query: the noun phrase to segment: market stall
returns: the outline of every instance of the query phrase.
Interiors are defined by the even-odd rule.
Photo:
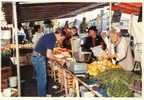
[[[54,65],[50,65],[54,67],[52,72],[55,72],[51,75],[63,86],[65,90],[65,96],[69,96],[74,95],[79,97],[80,96],[84,96],[80,87],[83,86],[88,89],[89,93],[84,93],[85,95],[87,94],[87,96],[97,96],[102,97],[100,96],[109,97],[130,97],[141,96],[142,91],[141,87],[142,85],[141,78],[141,74],[133,72],[128,72],[123,70],[120,65],[118,65],[113,63],[109,60],[104,58],[94,61],[90,64],[87,64],[86,61],[80,63],[75,60],[78,59],[74,57],[74,54],[72,57],[68,58],[67,65],[65,66],[61,66],[56,64],[56,62]],[[67,86],[69,80],[75,80],[73,84],[71,88]],[[69,94],[70,92],[69,92],[73,87],[73,93],[75,94]],[[68,75],[70,75],[74,78],[71,79],[67,78]],[[60,54],[59,57],[61,57],[65,59],[67,59],[67,58]],[[62,71],[61,74],[59,74],[55,73],[57,71]],[[133,13],[131,12],[127,12],[124,10],[121,11],[125,13]],[[110,6],[112,6],[112,9],[115,10],[114,7],[110,3]],[[111,25],[111,20],[109,25],[110,27]],[[59,82],[59,78],[61,79]],[[122,6],[121,3],[120,6]],[[93,80],[94,82],[94,83],[92,82]],[[75,46],[78,47],[80,46]],[[90,82],[91,84],[88,83]],[[60,66],[60,70],[59,68]],[[62,73],[63,71],[63,75]]]
[[[60,18],[73,16],[76,14],[87,11],[90,9],[94,9],[98,7],[102,7],[107,5],[107,3],[94,3],[96,4],[90,3],[72,3],[74,4],[67,3],[63,3],[63,8],[61,5],[62,3],[48,3],[44,4],[44,3],[39,4],[15,3],[16,2],[10,3],[4,3],[3,1],[2,5],[4,13],[5,12],[4,14],[9,25],[13,23],[12,30],[12,43],[7,44],[2,48],[6,48],[13,52],[11,59],[14,65],[15,63],[17,67],[16,68],[15,75],[17,75],[18,83],[16,88],[18,89],[18,96],[22,95],[21,94],[21,74],[22,72],[20,70],[22,65],[23,66],[30,64],[30,59],[32,48],[32,44],[30,43],[19,44],[19,39],[20,39],[17,34],[18,34],[18,28],[17,30],[18,24],[19,22],[32,21],[40,20],[44,20],[48,18],[51,19],[56,18]],[[63,13],[55,10],[56,14],[52,14],[54,13],[50,10],[55,8],[56,7],[52,5],[55,5],[61,9],[61,11],[65,11]],[[34,11],[38,11],[34,9],[36,9],[37,9],[41,8],[43,10],[38,12],[41,12],[38,14],[39,13]],[[27,11],[31,11],[33,12],[28,12],[32,14],[31,18],[29,15]],[[66,7],[68,7],[68,9],[66,10],[62,10],[66,8]],[[48,13],[47,15],[46,12],[48,12]],[[25,53],[28,52],[29,54]],[[46,10],[49,9],[49,11]],[[13,13],[8,13],[11,12]],[[51,11],[51,14],[49,14],[50,13]],[[53,6],[54,8],[52,8]],[[50,16],[47,16],[48,15]],[[25,56],[26,55],[28,56]]]
[[[93,52],[96,56],[99,52],[103,54],[98,58],[90,59],[91,52],[84,52],[82,49],[83,44],[81,44],[81,38],[77,39],[74,38],[74,41],[71,41],[72,48],[71,50],[63,48],[54,48],[53,52],[57,58],[66,60],[66,64],[64,66],[50,60],[47,65],[47,73],[55,82],[59,84],[60,91],[64,91],[63,96],[68,97],[138,97],[142,96],[142,79],[141,73],[135,73],[135,71],[131,72],[124,71],[120,65],[112,61],[112,59],[107,58],[101,49],[97,48],[93,50],[99,49],[99,51]],[[14,21],[12,29],[13,33],[15,37],[15,41],[13,43],[9,43],[2,47],[3,51],[13,52],[10,57],[13,64],[16,65],[14,70],[7,68],[2,69],[3,83],[1,85],[6,84],[3,89],[8,88],[8,81],[12,74],[11,70],[15,72],[14,76],[17,76],[17,85],[12,87],[14,93],[9,96],[21,96],[21,87],[22,81],[24,81],[23,77],[27,76],[30,77],[30,75],[23,75],[20,73],[24,73],[28,70],[22,71],[22,67],[27,68],[23,66],[30,66],[32,69],[31,58],[32,48],[32,44],[29,40],[27,43],[19,44],[18,40],[19,38],[17,34],[18,32],[17,26],[19,22],[23,22],[40,20],[51,19],[59,18],[70,17],[74,16],[82,12],[90,11],[90,10],[103,7],[109,5],[109,16],[110,14],[109,21],[109,30],[111,30],[112,22],[112,10],[121,10],[122,13],[125,13],[138,15],[140,11],[138,9],[142,6],[141,3],[131,4],[125,3],[121,3],[114,5],[110,2],[111,3],[86,3],[88,4],[82,3],[72,3],[72,5],[68,3],[64,3],[63,8],[60,3],[33,4],[13,3],[12,7],[13,9],[13,19]],[[62,12],[56,10],[54,4],[62,10]],[[128,7],[124,9],[125,5],[135,8],[130,8]],[[133,32],[131,29],[131,34],[137,30],[135,28]],[[63,11],[66,7],[70,7],[65,11]],[[15,9],[18,5],[19,11]],[[30,18],[27,13],[31,13]],[[50,10],[55,8],[54,12]],[[140,67],[141,65],[141,57],[140,59]],[[6,90],[5,95],[8,91],[10,90]],[[14,77],[15,82],[16,81],[16,77]],[[49,10],[50,14],[47,14]],[[6,74],[5,70],[8,70]],[[34,75],[33,71],[31,74]]]
[[[100,97],[127,97],[140,96],[141,94],[141,76],[136,74],[133,72],[127,72],[121,69],[119,65],[115,65],[110,62],[109,60],[105,59],[97,61],[94,61],[94,62],[90,64],[82,63],[78,63],[74,61],[74,59],[67,55],[58,54],[61,59],[67,59],[67,64],[64,66],[62,66],[54,62],[48,62],[51,64],[47,67],[51,67],[50,68],[48,71],[54,79],[54,80],[58,82],[62,88],[60,89],[63,89],[64,87],[65,92],[65,96],[89,97],[95,97],[93,96]]]

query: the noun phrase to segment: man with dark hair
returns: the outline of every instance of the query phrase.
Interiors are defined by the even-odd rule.
[[[77,27],[73,26],[71,29],[72,33],[72,36],[76,36],[79,37],[78,32],[78,31]]]
[[[46,96],[46,81],[47,83],[46,74],[46,58],[47,56],[48,60],[52,60],[55,61],[60,64],[62,65],[66,62],[64,60],[56,58],[52,52],[52,51],[55,46],[56,41],[59,41],[63,39],[63,37],[62,33],[58,32],[56,32],[54,33],[44,34],[38,41],[33,49],[32,62],[33,65],[36,72],[37,87],[38,95],[39,96]]]
[[[39,25],[35,25],[34,27],[34,31],[36,32],[42,27]]]
[[[91,51],[91,48],[101,45],[103,49],[106,49],[106,45],[101,37],[97,35],[98,30],[97,30],[96,26],[91,26],[88,30],[88,37],[86,37],[83,48],[84,51]]]
[[[65,38],[62,44],[63,46],[63,48],[71,49],[71,41],[72,33],[70,28],[66,28],[65,32],[64,36],[65,34]]]

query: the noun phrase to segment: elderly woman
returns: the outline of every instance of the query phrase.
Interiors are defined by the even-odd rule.
[[[132,71],[133,69],[134,64],[134,60],[132,56],[132,54],[130,48],[129,42],[131,42],[125,37],[123,37],[121,36],[119,31],[117,30],[119,29],[112,28],[109,32],[110,37],[111,41],[112,44],[114,48],[113,53],[111,49],[111,52],[109,52],[109,56],[112,58],[114,58],[119,65],[121,65],[122,68],[126,71]],[[111,47],[112,49],[112,46]]]

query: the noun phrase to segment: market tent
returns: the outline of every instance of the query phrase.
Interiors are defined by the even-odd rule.
[[[71,10],[67,12],[63,13],[59,15],[60,14],[56,14],[54,13],[53,16],[49,16],[52,14],[46,13],[48,9],[44,8],[46,10],[42,11],[44,10],[41,11],[41,8],[37,8],[37,9],[33,11],[33,8],[28,9],[24,12],[26,13],[21,12],[25,10],[24,9],[22,10],[19,9],[22,9],[20,5],[18,9],[19,10],[20,10],[21,11],[17,13],[20,13],[18,14],[19,16],[17,17],[21,16],[23,16],[19,18],[24,22],[25,21],[40,20],[50,18],[50,19],[55,18],[59,18],[73,16],[76,14],[83,12],[81,11],[88,11],[88,10],[96,8],[96,7],[89,8],[91,7],[89,6],[95,3],[93,3],[88,6],[83,6],[80,8],[74,9],[74,8]],[[56,10],[58,13],[62,13],[60,12],[64,10],[61,9],[61,11],[58,7],[54,7],[53,10],[51,7],[51,13],[55,12]],[[17,28],[17,22],[16,9],[14,9],[13,14],[14,12],[15,18],[14,16],[15,26],[14,24],[16,30]],[[24,14],[26,16],[26,19],[22,19],[20,18],[25,17],[20,14]],[[34,16],[30,16],[34,14],[35,14],[35,16],[39,16],[40,17],[36,18]],[[14,5],[13,3],[13,8],[15,8],[15,3]],[[15,43],[18,45],[18,41]],[[17,45],[17,51],[18,51],[18,47]],[[41,12],[43,12],[42,16],[41,13]],[[19,55],[17,56],[17,60],[18,58]],[[25,9],[27,8],[26,6]],[[18,52],[16,53],[19,54]],[[18,40],[18,38],[16,39]],[[19,68],[19,64],[18,67]],[[19,71],[19,69],[17,70]],[[82,9],[83,7],[83,10]],[[55,15],[57,16],[54,16]],[[45,17],[46,16],[48,17]]]
[[[106,3],[81,3],[83,2],[77,3],[79,2],[75,3],[70,2],[68,3],[63,2],[59,3],[41,3],[37,4],[21,3],[20,4],[15,2],[13,2],[13,4],[9,2],[4,3],[5,2],[1,2],[3,3],[2,7],[3,11],[4,9],[6,21],[9,23],[7,24],[12,24],[13,22],[13,33],[15,33],[16,39],[16,52],[17,70],[18,88],[18,96],[21,96],[21,90],[20,69],[19,52],[18,36],[17,34],[18,30],[17,28],[18,22],[34,21],[41,20],[50,19],[59,18],[63,18],[70,17],[74,16],[83,12],[89,11],[97,8],[101,8],[110,4]]]
[[[108,3],[98,3],[86,2],[88,3],[84,2],[54,2],[52,3],[17,3],[17,8],[18,22],[36,21],[39,20],[50,19],[61,18],[65,18],[74,16],[83,12],[89,11],[97,8],[101,8],[105,6],[108,6]],[[6,12],[5,14],[6,18],[8,21],[8,22],[12,21],[9,19],[12,19],[12,14],[10,12],[12,11],[12,7],[11,7],[10,3],[5,3],[4,8],[5,6],[5,12]]]
[[[140,11],[141,6],[142,8],[142,3],[118,3],[112,6],[112,10],[118,10],[122,12],[123,13],[131,14],[138,15],[139,15]]]

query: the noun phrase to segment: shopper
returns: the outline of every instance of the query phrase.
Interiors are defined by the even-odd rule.
[[[86,51],[91,51],[91,48],[98,46],[102,45],[101,46],[103,47],[101,48],[105,50],[106,48],[106,46],[103,40],[100,36],[97,35],[97,31],[98,31],[96,27],[97,26],[91,26],[88,30],[88,37],[85,38],[85,41],[83,46],[83,50]]]
[[[64,26],[65,28],[69,28],[69,21],[66,21]]]
[[[56,43],[56,47],[61,47],[62,49],[63,45],[63,42],[65,38],[64,34],[61,28],[57,28],[56,30],[58,31],[56,32],[61,34],[62,32],[63,38],[62,39],[57,41]]]
[[[80,25],[80,33],[85,33],[88,26],[87,22],[86,21],[86,17],[83,17],[83,19]]]
[[[62,34],[56,31],[55,33],[44,34],[39,40],[33,50],[32,61],[32,63],[36,72],[37,88],[38,97],[39,96],[46,96],[46,85],[47,81],[46,76],[46,58],[47,56],[48,60],[52,60],[55,61],[60,64],[62,65],[66,62],[64,60],[56,58],[52,52],[52,51],[55,46],[56,41],[59,41],[63,39],[63,38]]]
[[[26,33],[25,33],[21,23],[19,23],[18,26],[18,37],[19,41],[18,39],[19,44],[21,44],[25,42],[26,40],[27,42],[26,37]]]
[[[112,28],[109,33],[110,33],[110,37],[112,44],[111,46],[114,46],[114,50],[110,50],[113,51],[115,51],[113,52],[115,53],[111,52],[109,54],[110,57],[115,59],[117,64],[121,65],[122,68],[126,71],[131,71],[133,70],[134,62],[134,61],[130,47],[130,42],[129,38],[125,37],[122,37],[120,34],[120,33],[119,29],[113,28]]]
[[[40,37],[44,35],[42,27],[40,25],[36,25],[35,27],[34,25],[34,30],[35,32],[32,39],[33,45],[33,49],[35,47],[37,43],[40,38]]]
[[[78,31],[77,27],[73,26],[71,29],[72,33],[72,36],[74,37],[76,37],[74,36],[79,37],[78,32]]]

